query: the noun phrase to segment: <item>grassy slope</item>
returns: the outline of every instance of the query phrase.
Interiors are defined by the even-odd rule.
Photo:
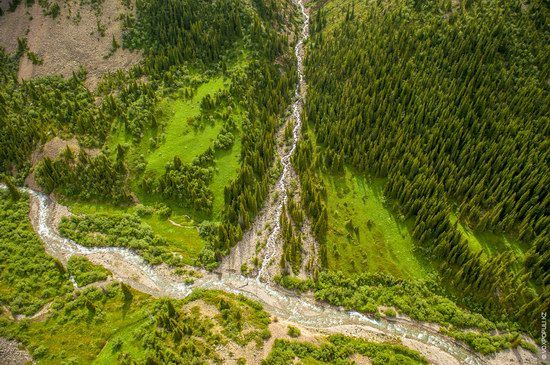
[[[161,218],[155,214],[149,217],[141,218],[144,223],[150,225],[155,233],[167,239],[170,243],[170,249],[174,252],[181,254],[186,264],[193,264],[199,253],[204,246],[204,243],[194,225],[194,222],[181,215],[173,215],[170,219],[174,222],[183,226],[181,227],[175,225],[166,220]],[[125,213],[132,213],[136,210],[132,207],[128,208],[114,207],[103,204],[86,203],[66,201],[65,203],[71,207],[71,211],[75,214],[87,214],[102,213],[112,215],[121,215]]]
[[[155,336],[155,317],[158,313],[158,304],[164,300],[151,297],[131,289],[121,290],[120,284],[114,284],[103,290],[90,288],[76,296],[68,296],[53,308],[50,316],[43,321],[32,321],[25,325],[7,321],[0,314],[0,334],[3,330],[23,341],[34,353],[41,352],[37,358],[41,364],[58,364],[64,361],[72,360],[82,364],[111,364],[120,363],[122,353],[128,353],[134,360],[144,361],[147,353],[146,342]],[[227,303],[226,316],[218,314],[211,316],[205,313],[199,317],[199,322],[212,321],[217,326],[204,337],[193,336],[193,342],[225,343],[231,341],[243,346],[254,340],[261,344],[268,336],[269,316],[259,304],[242,297],[219,291],[196,291],[189,297],[181,301],[171,300],[178,313],[192,313],[197,299],[219,309],[221,303]],[[174,343],[166,341],[165,348],[173,352]],[[180,316],[181,321],[177,325],[186,325],[185,319]],[[90,310],[89,302],[93,304],[94,310]],[[182,308],[188,303],[187,309]]]
[[[161,102],[159,107],[164,110],[166,114],[170,116],[165,128],[165,141],[161,146],[146,157],[148,163],[147,170],[154,171],[157,175],[161,175],[164,171],[166,163],[171,161],[177,155],[183,163],[191,163],[194,158],[206,150],[212,144],[222,127],[221,123],[216,123],[213,125],[206,125],[205,129],[201,131],[194,131],[192,127],[188,125],[187,120],[200,114],[200,102],[207,94],[214,95],[218,90],[227,88],[222,77],[217,77],[210,80],[198,88],[196,93],[191,100],[178,99],[174,100],[170,99],[165,99]]]
[[[504,234],[498,234],[488,231],[481,232],[479,231],[474,231],[461,222],[458,222],[457,226],[462,235],[468,240],[471,249],[475,252],[483,251],[485,256],[490,256],[510,250],[520,258],[522,258],[527,249],[526,244],[519,242],[518,240]],[[451,223],[455,224],[457,217],[453,214],[451,217]]]
[[[216,167],[216,171],[211,182],[210,187],[214,195],[213,211],[214,218],[218,218],[223,209],[224,203],[224,189],[226,185],[237,177],[237,172],[240,165],[241,145],[240,135],[236,135],[234,143],[231,149],[226,151],[219,151],[215,153]]]
[[[341,176],[329,175],[325,176],[328,195],[329,227],[328,235],[329,251],[329,269],[347,272],[388,272],[398,277],[409,278],[424,278],[426,274],[426,269],[413,252],[413,243],[406,222],[402,222],[399,218],[385,207],[383,193],[383,181],[378,179],[371,182],[347,169]],[[348,228],[350,219],[354,227],[358,227],[358,235]],[[338,255],[335,254],[334,246],[337,247]]]
[[[117,332],[113,334],[106,345],[97,356],[93,362],[93,364],[100,365],[111,365],[116,357],[117,352],[112,346],[115,341],[118,340],[122,341],[122,345],[118,352],[123,353],[131,353],[135,359],[143,359],[146,353],[141,346],[140,341],[135,338],[134,333],[139,327],[145,323],[145,319],[137,320],[137,321],[119,329]]]
[[[110,338],[120,331],[134,327],[144,322],[147,316],[145,305],[151,301],[149,297],[134,291],[131,301],[125,303],[122,299],[118,297],[107,299],[101,308],[101,312],[104,316],[104,320],[100,321],[91,315],[85,320],[71,319],[66,324],[62,322],[64,316],[52,317],[43,322],[35,322],[30,326],[27,334],[30,338],[30,344],[44,346],[53,357],[43,359],[40,364],[58,364],[61,359],[78,358],[80,363],[92,363],[103,347],[107,345]],[[87,313],[87,308],[78,308],[77,312]]]

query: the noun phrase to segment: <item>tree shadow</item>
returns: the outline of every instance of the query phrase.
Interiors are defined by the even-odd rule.
[[[125,318],[131,306],[133,299],[133,295],[127,285],[123,283],[121,283],[121,288],[123,295],[123,303],[122,310],[123,318]]]

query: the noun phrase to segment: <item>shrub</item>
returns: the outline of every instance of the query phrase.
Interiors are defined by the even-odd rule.
[[[41,345],[37,347],[36,347],[32,353],[33,357],[36,359],[40,359],[46,357],[48,351],[46,347],[42,345]]]
[[[123,341],[119,338],[117,338],[117,339],[113,341],[112,348],[112,352],[115,353],[121,350],[121,349],[123,345]]]
[[[102,281],[107,279],[111,273],[107,270],[101,266],[95,265],[89,261],[86,257],[80,256],[73,256],[68,260],[67,267],[68,273],[73,277],[77,284],[77,285],[81,287],[95,282]]]
[[[287,334],[291,337],[296,338],[300,336],[301,334],[301,333],[300,329],[294,326],[290,325],[289,324]]]
[[[138,216],[143,218],[144,217],[150,217],[155,211],[154,207],[146,206],[140,204],[136,206],[135,211]]]

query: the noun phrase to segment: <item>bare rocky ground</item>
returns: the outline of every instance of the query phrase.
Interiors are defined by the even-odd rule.
[[[254,265],[255,257],[261,263],[266,254],[266,242],[273,231],[276,220],[276,211],[280,196],[287,193],[282,190],[279,184],[274,184],[264,206],[257,216],[249,230],[243,234],[242,240],[232,249],[230,254],[225,257],[219,269],[220,272],[231,272],[240,273],[242,264],[246,264],[250,271],[249,276],[254,277],[258,275],[258,267]],[[306,215],[301,232],[303,241],[302,258],[302,264],[299,277],[303,279],[308,278],[313,270],[318,264],[317,260],[319,251],[318,244],[313,236],[309,219]],[[274,250],[273,257],[264,275],[261,279],[271,283],[276,275],[281,271],[279,261],[283,253],[283,243],[279,234]],[[291,165],[287,175],[288,185],[296,185],[292,190],[291,198],[297,203],[301,203],[300,190],[300,180]],[[277,136],[278,144],[277,155],[282,156],[291,147],[283,141],[283,134],[287,125],[294,122],[293,118],[289,117],[279,130]]]
[[[43,59],[43,65],[35,65],[25,56],[20,59],[19,79],[26,80],[36,76],[60,74],[68,78],[83,65],[88,71],[87,85],[94,90],[103,74],[119,69],[127,69],[138,62],[141,58],[140,53],[127,51],[119,48],[111,57],[105,58],[111,48],[113,35],[119,44],[122,44],[121,23],[118,19],[121,14],[129,12],[119,0],[105,0],[102,6],[101,13],[98,18],[89,5],[80,5],[80,0],[71,0],[60,2],[61,11],[58,17],[54,19],[50,16],[45,16],[41,6],[37,3],[27,8],[23,0],[13,13],[7,12],[9,0],[0,0],[0,5],[4,11],[4,15],[0,19],[0,45],[11,53],[17,49],[17,38],[27,38],[29,49]],[[104,37],[98,31],[98,22],[104,30]]]
[[[22,365],[34,363],[31,355],[26,350],[21,348],[20,344],[16,341],[6,339],[0,336],[0,365]]]

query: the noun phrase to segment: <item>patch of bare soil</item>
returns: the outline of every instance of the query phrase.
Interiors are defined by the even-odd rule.
[[[0,336],[0,365],[22,365],[32,363],[34,363],[31,355],[26,350],[19,348],[21,347],[17,341],[12,340],[8,340]]]
[[[185,304],[183,307],[184,310],[190,310],[195,307],[198,307],[202,315],[209,318],[213,318],[221,313],[220,312],[219,310],[215,305],[209,304],[205,302],[201,299],[194,301],[190,303]]]
[[[88,78],[86,82],[89,87],[94,89],[103,74],[118,69],[126,69],[135,64],[142,58],[138,52],[130,52],[119,48],[112,56],[105,58],[111,50],[113,35],[119,45],[122,43],[120,15],[129,11],[118,0],[105,0],[102,6],[101,13],[98,17],[89,5],[82,5],[76,0],[70,0],[65,2],[59,2],[61,9],[59,16],[54,19],[50,16],[45,16],[41,7],[37,2],[32,6],[27,8],[23,1],[13,13],[5,12],[0,19],[0,44],[10,53],[16,51],[18,38],[26,38],[29,49],[43,59],[43,65],[35,65],[25,56],[20,59],[19,79],[26,80],[36,76],[55,74],[61,74],[66,77],[70,76],[83,65],[88,71]],[[0,0],[3,9],[7,8],[8,0]],[[103,37],[98,28],[104,29]]]
[[[64,140],[58,137],[55,137],[36,150],[31,154],[31,164],[34,166],[43,159],[47,157],[53,159],[59,156],[68,147],[74,153],[78,153],[79,148],[77,138],[73,138],[69,140]]]
[[[302,342],[307,342],[317,346],[325,341],[324,335],[314,330],[295,323],[284,320],[277,320],[279,321],[274,321],[268,326],[272,336],[264,343],[262,357],[264,358],[268,356],[272,349],[274,343],[276,339],[296,340]],[[288,335],[288,326],[290,325],[297,327],[301,333],[298,338],[293,338]]]
[[[238,359],[246,359],[246,364],[257,365],[261,364],[261,361],[267,357],[271,351],[274,343],[276,339],[297,340],[317,345],[325,341],[325,334],[313,329],[289,321],[272,318],[272,322],[269,326],[271,337],[260,346],[253,341],[244,346],[241,346],[231,341],[225,344],[217,346],[216,350],[218,354],[222,359],[223,364],[234,365],[238,364]],[[202,316],[213,318],[220,314],[218,308],[213,305],[205,303],[202,299],[186,304],[183,308],[187,310],[198,307]],[[287,335],[289,325],[299,328],[302,334],[297,338],[293,338]],[[221,331],[221,328],[214,328],[215,332],[217,330]]]
[[[350,359],[352,361],[357,365],[368,365],[372,364],[369,358],[363,355],[357,354],[355,354],[351,356]]]

